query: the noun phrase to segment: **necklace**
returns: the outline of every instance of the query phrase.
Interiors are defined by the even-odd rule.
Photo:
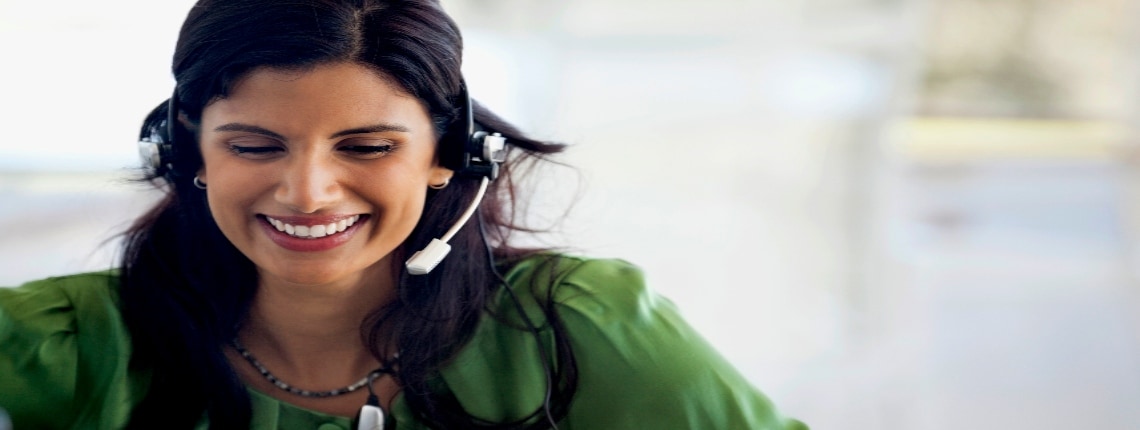
[[[305,397],[319,398],[332,397],[350,393],[370,384],[371,380],[380,374],[384,373],[383,369],[378,369],[371,372],[360,380],[348,386],[326,391],[314,391],[299,389],[288,384],[278,378],[266,369],[259,361],[234,338],[231,342],[231,344],[243,358],[244,358],[264,377],[275,386],[293,394]]]

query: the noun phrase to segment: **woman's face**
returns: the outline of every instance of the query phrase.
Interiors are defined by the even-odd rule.
[[[428,185],[443,183],[453,173],[437,165],[434,152],[436,138],[429,115],[422,103],[365,66],[336,62],[305,71],[257,69],[239,82],[228,97],[210,103],[203,111],[200,127],[200,149],[205,163],[198,177],[207,184],[206,192],[211,213],[224,235],[245,255],[255,263],[262,279],[309,285],[359,282],[391,275],[390,255],[410,234],[421,215]]]

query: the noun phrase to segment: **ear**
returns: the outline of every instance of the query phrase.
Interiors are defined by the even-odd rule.
[[[429,175],[429,179],[428,186],[448,183],[454,175],[454,171],[437,165],[431,168],[432,169]]]

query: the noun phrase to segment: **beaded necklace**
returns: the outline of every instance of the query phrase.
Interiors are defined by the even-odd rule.
[[[235,337],[230,343],[240,355],[244,358],[264,377],[275,386],[281,389],[296,395],[313,398],[321,398],[332,397],[347,394],[355,391],[369,384],[372,379],[385,372],[384,369],[376,369],[358,381],[345,387],[324,391],[315,391],[299,389],[288,384],[278,378],[267,369],[247,350],[246,350]]]

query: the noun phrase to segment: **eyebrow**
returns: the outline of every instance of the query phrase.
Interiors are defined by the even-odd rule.
[[[349,135],[386,132],[409,132],[409,128],[399,125],[382,123],[372,125],[344,130],[335,133],[329,138],[335,138]],[[218,132],[247,132],[262,135],[280,140],[287,140],[284,136],[272,131],[259,126],[239,123],[227,123],[213,129]]]
[[[330,137],[333,138],[340,137],[348,135],[389,132],[399,132],[408,133],[410,130],[406,127],[400,125],[383,123],[380,123],[369,126],[355,128],[341,131],[334,134]]]

